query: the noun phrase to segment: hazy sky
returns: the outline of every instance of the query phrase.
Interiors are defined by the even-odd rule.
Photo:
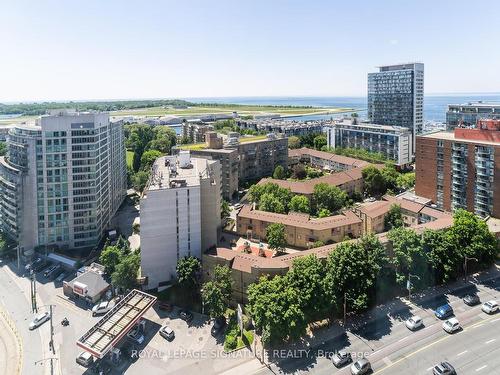
[[[323,1],[225,0],[201,1],[179,0],[174,1],[48,0],[2,0],[0,7],[0,101],[228,96],[272,96],[285,95],[366,96],[367,73],[374,71],[378,65],[411,61],[425,62],[425,89],[427,94],[448,92],[500,92],[500,29],[498,25],[500,1],[444,1],[440,0],[396,1]]]

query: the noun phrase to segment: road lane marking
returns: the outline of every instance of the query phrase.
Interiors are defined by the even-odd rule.
[[[492,320],[491,323],[495,322],[500,321],[500,318],[499,318]]]
[[[451,335],[447,335],[420,348],[408,354],[404,355],[400,358],[388,365],[374,372],[374,374],[379,374],[391,367],[413,356],[418,353],[435,345],[439,343],[452,337],[454,337]],[[481,326],[485,324],[485,322],[484,321],[475,324],[463,329],[463,331],[467,331],[474,328]],[[486,320],[490,321],[494,318],[492,317]]]
[[[429,367],[426,371],[430,371],[434,368],[433,367],[434,366]]]
[[[475,370],[477,372],[482,370],[488,366],[486,365],[484,365],[480,367]]]
[[[384,363],[385,363],[390,366],[392,363],[392,362],[388,357],[384,357],[383,359]]]
[[[407,339],[409,337],[407,336],[405,337],[404,337],[398,340],[398,342],[401,342]]]
[[[458,354],[457,353],[457,357],[458,357],[468,352],[468,350],[466,350],[462,352]]]
[[[489,344],[497,340],[495,339],[491,339],[487,341],[486,340],[485,344]]]

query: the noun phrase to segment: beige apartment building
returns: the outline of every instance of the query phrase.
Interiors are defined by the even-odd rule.
[[[350,211],[345,211],[344,213],[324,218],[311,218],[308,214],[292,212],[288,214],[281,214],[257,210],[250,205],[244,205],[237,216],[237,233],[241,236],[252,239],[266,240],[266,231],[268,226],[273,223],[280,223],[285,225],[286,240],[288,245],[301,248],[310,248],[314,242],[321,241],[324,243],[333,243],[342,241],[348,238],[358,238],[362,233],[362,220]]]

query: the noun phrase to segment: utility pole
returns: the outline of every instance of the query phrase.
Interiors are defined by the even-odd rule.
[[[19,273],[21,268],[20,261],[20,246],[18,243],[17,248],[17,265],[18,271]]]
[[[347,305],[347,294],[348,293],[344,292],[344,301],[343,308],[344,312],[343,317],[343,321],[344,329],[346,326],[346,321]]]
[[[419,276],[418,275],[414,275],[410,273],[408,275],[407,285],[408,293],[408,299],[410,303],[411,301],[411,289],[412,285],[411,281],[411,277],[414,277],[418,279],[419,280],[421,280]]]
[[[464,274],[465,282],[467,282],[467,264],[469,260],[476,260],[474,261],[478,262],[478,259],[473,257],[467,257],[465,254],[464,261]]]
[[[53,354],[55,354],[55,350],[53,338],[54,334],[53,323],[53,305],[51,305],[53,304],[49,305],[50,313],[50,338],[49,347],[51,347]]]
[[[36,275],[32,268],[30,271],[30,286],[32,310],[32,312],[38,312],[36,298]]]

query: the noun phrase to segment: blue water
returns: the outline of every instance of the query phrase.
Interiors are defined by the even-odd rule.
[[[362,117],[366,116],[367,101],[367,97],[213,97],[211,98],[186,98],[186,100],[199,103],[225,103],[249,105],[291,105],[302,106],[355,108]],[[461,104],[471,101],[500,102],[500,93],[494,94],[487,93],[483,94],[479,94],[441,95],[427,95],[424,99],[424,119],[444,122],[446,110],[448,104]],[[303,120],[322,119],[328,119],[336,116],[328,115],[322,115],[318,116],[304,116],[299,118]]]

